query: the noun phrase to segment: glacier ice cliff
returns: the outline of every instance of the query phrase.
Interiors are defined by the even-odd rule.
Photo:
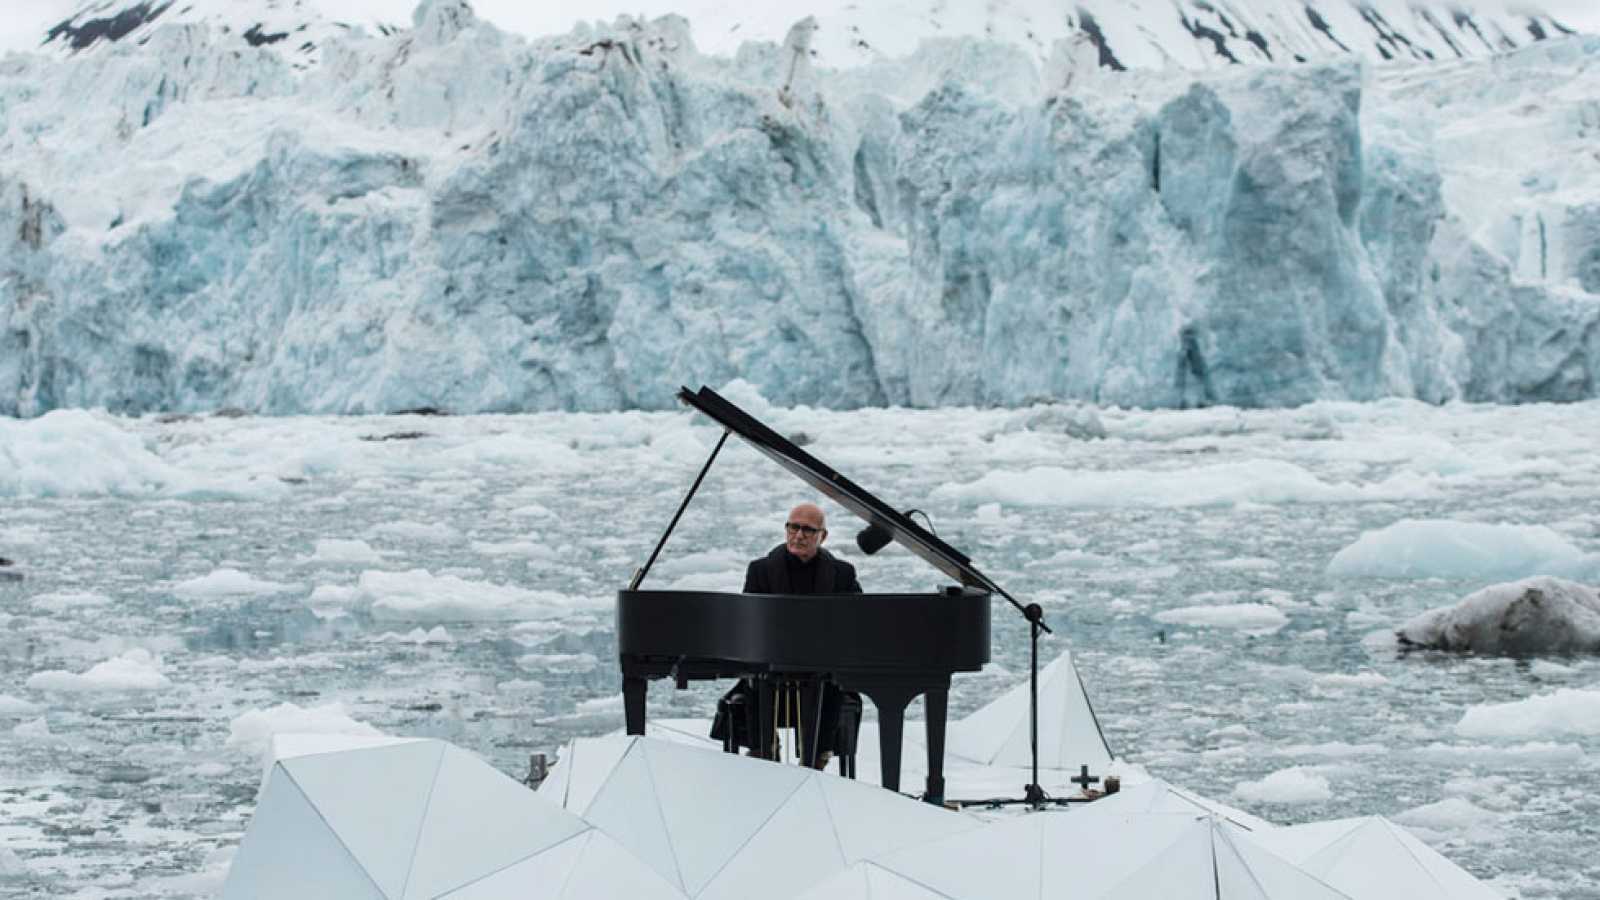
[[[926,42],[914,56],[836,72],[811,66],[801,28],[785,44],[748,43],[731,59],[697,53],[683,19],[628,20],[528,42],[479,21],[461,0],[424,0],[409,31],[328,39],[310,68],[197,23],[156,26],[146,41],[63,58],[16,54],[0,59],[0,414],[32,416],[59,407],[101,406],[128,412],[236,407],[267,413],[363,413],[430,407],[463,412],[667,407],[678,384],[748,379],[773,401],[831,406],[1008,404],[1060,398],[1130,406],[1289,405],[1320,399],[1567,401],[1597,396],[1600,327],[1600,38],[1546,40],[1508,55],[1404,68],[1337,62],[1206,71],[1097,71],[1055,91],[1026,53],[974,39]]]

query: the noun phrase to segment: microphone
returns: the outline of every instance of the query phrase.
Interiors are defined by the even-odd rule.
[[[892,541],[892,533],[887,529],[882,527],[875,523],[871,523],[857,534],[856,543],[859,549],[866,555],[873,555]]]

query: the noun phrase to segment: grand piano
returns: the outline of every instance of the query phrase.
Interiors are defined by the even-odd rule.
[[[926,711],[927,781],[923,798],[932,804],[944,801],[943,762],[948,691],[953,672],[977,671],[990,659],[990,596],[1002,591],[957,550],[710,389],[683,389],[678,398],[722,426],[724,432],[647,562],[618,594],[616,627],[628,734],[644,734],[648,680],[670,678],[681,689],[691,680],[749,678],[770,688],[756,691],[758,720],[768,726],[775,721],[771,685],[777,682],[807,685],[797,696],[801,762],[815,763],[822,680],[868,697],[878,711],[882,786],[899,790],[904,709],[921,694]],[[729,435],[733,433],[820,492],[866,521],[877,533],[902,545],[956,582],[936,592],[790,595],[641,589],[643,580]]]

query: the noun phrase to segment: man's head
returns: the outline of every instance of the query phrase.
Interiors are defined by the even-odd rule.
[[[816,555],[827,535],[824,512],[817,505],[810,503],[803,503],[790,510],[785,526],[785,544],[788,552],[803,561],[809,561]]]

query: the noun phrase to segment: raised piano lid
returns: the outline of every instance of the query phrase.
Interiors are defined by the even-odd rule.
[[[820,492],[866,521],[888,531],[892,539],[963,585],[994,593],[1003,593],[997,585],[972,566],[969,558],[866,490],[790,441],[708,387],[702,386],[697,393],[684,386],[679,393],[679,399],[711,418]]]

